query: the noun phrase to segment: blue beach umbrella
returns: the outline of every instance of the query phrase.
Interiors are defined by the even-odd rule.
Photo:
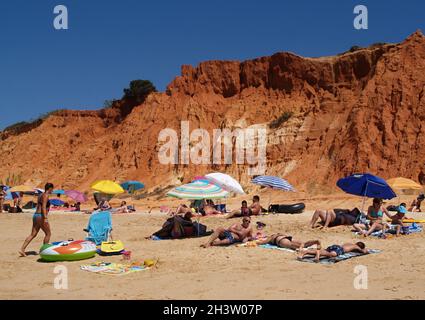
[[[373,198],[391,199],[397,196],[390,186],[389,186],[385,180],[381,178],[368,173],[363,174],[355,174],[341,179],[337,181],[337,186],[345,192],[354,195],[366,197]]]
[[[59,199],[53,199],[49,200],[51,205],[56,206],[61,206],[65,204],[65,202]]]
[[[145,187],[144,184],[138,181],[127,181],[123,183],[121,183],[121,187],[129,193],[133,193],[138,190],[142,189]]]

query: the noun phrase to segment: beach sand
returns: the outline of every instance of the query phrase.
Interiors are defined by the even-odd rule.
[[[425,237],[423,233],[382,240],[369,237],[366,241],[368,248],[381,249],[383,253],[364,256],[330,265],[299,263],[293,253],[257,248],[225,247],[199,248],[206,238],[155,241],[143,239],[161,227],[166,215],[159,213],[159,207],[152,207],[144,213],[113,215],[114,237],[123,241],[127,250],[132,250],[132,260],[159,259],[157,266],[151,269],[122,276],[100,275],[80,270],[80,265],[98,261],[119,262],[122,256],[106,257],[97,256],[89,260],[72,262],[50,263],[37,262],[39,255],[31,255],[25,258],[19,258],[17,252],[31,228],[31,214],[0,214],[2,253],[0,259],[0,299],[230,299],[425,299]],[[359,240],[350,231],[350,227],[338,227],[325,231],[308,229],[307,225],[314,208],[327,208],[359,206],[359,198],[338,195],[314,198],[306,202],[308,208],[304,213],[295,215],[270,215],[253,218],[253,222],[260,221],[267,223],[266,233],[281,232],[293,235],[295,239],[319,239],[326,245]],[[52,213],[49,220],[53,231],[52,240],[83,239],[89,215],[76,213]],[[56,265],[65,265],[68,271],[68,290],[54,289],[55,269]],[[356,290],[353,284],[356,275],[353,269],[358,265],[366,266],[368,274],[368,289]],[[231,225],[239,219],[226,220],[218,216],[202,218],[201,222],[212,228]],[[41,231],[37,238],[30,245],[27,251],[38,251],[43,236]],[[161,202],[154,201],[158,205],[177,205],[179,200],[168,200]],[[240,199],[233,199],[227,203],[234,208],[239,206]],[[147,205],[147,200],[136,204],[139,208]]]

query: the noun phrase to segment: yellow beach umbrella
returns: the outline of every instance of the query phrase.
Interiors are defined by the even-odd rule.
[[[90,187],[94,190],[107,194],[120,194],[125,192],[125,190],[117,183],[113,181],[109,180],[100,180],[93,183],[92,183]]]
[[[9,191],[12,192],[34,192],[35,189],[32,187],[25,185],[19,185],[21,186],[16,186],[10,189]]]
[[[388,185],[390,185],[392,189],[403,190],[421,190],[423,187],[421,185],[410,179],[405,178],[401,177],[391,179],[387,180]]]

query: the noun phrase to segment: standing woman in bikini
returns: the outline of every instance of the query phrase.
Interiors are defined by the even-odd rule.
[[[45,185],[45,192],[38,197],[36,213],[33,216],[33,222],[31,234],[26,238],[19,253],[22,257],[26,256],[25,250],[29,244],[37,235],[40,229],[45,233],[43,244],[47,244],[50,240],[51,232],[50,227],[48,221],[48,213],[50,208],[50,204],[49,197],[53,191],[54,187],[50,182]]]

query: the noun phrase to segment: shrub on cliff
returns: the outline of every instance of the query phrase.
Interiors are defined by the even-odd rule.
[[[157,91],[155,87],[151,81],[147,80],[134,80],[130,82],[129,88],[125,88],[124,90],[124,94],[123,98],[129,100],[134,100],[138,103],[143,103],[149,94]]]
[[[284,123],[290,119],[294,113],[286,111],[282,114],[276,119],[270,122],[269,126],[271,129],[275,129],[279,127]]]

